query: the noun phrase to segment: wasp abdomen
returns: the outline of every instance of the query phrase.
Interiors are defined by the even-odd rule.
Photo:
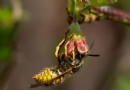
[[[64,80],[64,76],[62,75],[63,76],[59,76],[61,72],[60,73],[59,69],[50,68],[46,68],[38,74],[34,75],[32,78],[36,80],[37,83],[43,85],[47,86],[61,84]]]

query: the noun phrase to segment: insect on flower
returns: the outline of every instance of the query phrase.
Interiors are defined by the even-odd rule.
[[[90,48],[88,46],[84,35],[83,34],[77,19],[78,18],[78,14],[80,10],[81,9],[85,8],[85,5],[89,4],[87,3],[85,4],[83,3],[89,0],[79,0],[76,2],[77,0],[74,0],[74,3],[73,0],[69,0],[67,1],[71,3],[68,3],[69,7],[68,6],[68,11],[72,13],[69,14],[72,15],[74,17],[73,21],[70,25],[69,29],[68,30],[65,34],[65,35],[64,39],[60,42],[56,48],[55,55],[58,61],[58,65],[54,67],[46,68],[39,73],[33,76],[33,78],[36,82],[35,84],[31,84],[30,87],[35,87],[45,85],[45,86],[58,85],[64,82],[65,79],[69,76],[70,76],[79,70],[83,63],[83,58],[86,56],[100,56],[98,55],[94,55],[89,53]],[[74,7],[74,8],[71,7],[75,6]]]
[[[112,4],[118,1],[116,0],[67,0],[68,2],[68,8],[67,8],[69,19],[68,18],[70,25],[68,30],[65,34],[65,36],[63,39],[58,45],[56,48],[55,55],[58,61],[58,65],[54,66],[56,67],[51,67],[43,69],[40,73],[37,74],[32,77],[36,82],[35,84],[30,84],[31,89],[32,87],[43,86],[43,85],[46,86],[58,85],[62,83],[70,76],[77,72],[81,67],[83,63],[83,58],[88,56],[92,56],[96,57],[100,55],[94,54],[90,54],[90,52],[89,52],[93,45],[93,44],[89,47],[86,41],[86,39],[81,30],[79,23],[96,21],[96,20],[106,18],[115,20],[120,19],[117,21],[122,21],[125,23],[126,23],[130,24],[129,19],[130,21],[130,15],[118,10],[113,10],[113,9],[109,7],[106,7],[104,6]],[[120,18],[123,14],[125,17]],[[120,14],[117,14],[118,13]],[[111,17],[112,16],[114,17]]]
[[[55,56],[56,56],[59,62],[61,62],[63,58],[69,57],[71,60],[75,60],[76,56],[79,54],[84,56],[84,55],[88,54],[88,49],[89,49],[84,36],[83,35],[83,34],[78,23],[72,23],[70,26],[69,30],[66,32],[65,37],[56,48]]]
[[[91,54],[90,55],[89,50],[90,48],[88,47],[85,37],[82,32],[81,27],[80,29],[79,23],[75,22],[71,22],[73,23],[71,24],[69,30],[66,32],[65,37],[59,44],[56,48],[56,50],[55,55],[58,60],[59,63],[61,63],[64,58],[68,58],[69,57],[72,61],[76,59],[82,59],[86,56],[95,56]]]
[[[33,76],[33,78],[36,82],[36,84],[31,84],[30,87],[34,87],[43,85],[48,86],[54,85],[58,85],[64,82],[65,79],[73,74],[79,70],[83,63],[83,58],[86,56],[99,56],[97,55],[89,54],[89,49],[84,36],[83,35],[83,34],[80,28],[79,24],[74,22],[74,23],[71,24],[69,29],[67,33],[66,32],[65,37],[56,48],[56,53],[55,51],[56,59],[57,57],[59,63],[58,64],[57,66],[49,68],[46,68],[39,73]]]

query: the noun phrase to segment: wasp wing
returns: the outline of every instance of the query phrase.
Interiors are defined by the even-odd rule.
[[[73,67],[72,67],[68,69],[62,73],[58,75],[58,76],[51,80],[51,81],[55,80],[60,77],[63,76],[71,71]]]

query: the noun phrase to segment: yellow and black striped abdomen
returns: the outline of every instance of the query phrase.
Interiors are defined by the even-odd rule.
[[[44,69],[44,70],[37,74],[33,76],[33,80],[34,78],[38,84],[42,85],[46,85],[47,86],[61,84],[64,80],[65,79],[63,75],[61,76],[60,77],[61,71],[60,73],[59,69],[47,68]]]

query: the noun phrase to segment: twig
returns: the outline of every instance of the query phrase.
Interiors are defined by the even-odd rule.
[[[106,19],[108,19],[120,22],[126,24],[130,25],[130,13],[128,13],[124,11],[110,7],[106,6],[104,7],[94,7],[93,10],[98,14],[103,14]]]

